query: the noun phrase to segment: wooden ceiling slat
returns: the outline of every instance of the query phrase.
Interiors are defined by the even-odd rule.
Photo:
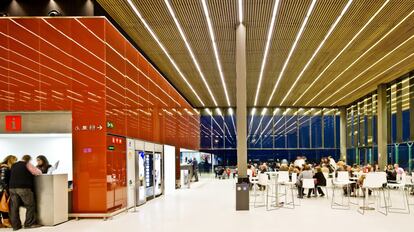
[[[320,95],[309,104],[318,105],[338,89],[374,63],[399,44],[414,34],[414,15],[410,18],[342,75],[326,89],[322,91],[327,85],[409,13],[414,9],[414,1],[406,0],[392,0],[339,58],[335,61],[297,104],[303,107],[315,94]],[[293,104],[310,85],[314,80],[383,4],[386,0],[369,0],[359,1],[355,0],[306,71],[285,102],[286,106]],[[312,0],[280,0],[280,4],[263,79],[259,101],[259,105],[265,106],[310,4]],[[172,5],[210,87],[220,106],[227,105],[208,32],[207,23],[202,10],[201,0],[171,0]],[[205,103],[209,106],[213,106],[211,99],[168,11],[163,0],[133,0],[137,7]],[[307,26],[293,54],[271,104],[278,104],[286,93],[344,7],[348,0],[318,0]],[[166,76],[187,98],[195,106],[200,106],[198,102],[165,55],[129,7],[126,1],[97,0],[103,7],[121,26]],[[248,106],[253,105],[269,25],[275,0],[243,0],[246,30]],[[235,28],[238,19],[237,10],[237,0],[207,0],[228,92],[232,105],[236,104],[235,47]],[[323,104],[329,106],[347,93],[358,87],[414,51],[414,43],[410,41],[357,79]],[[408,59],[376,79],[355,94],[338,102],[339,105],[346,105],[365,95],[380,83],[392,80],[407,71],[414,69],[414,59]]]

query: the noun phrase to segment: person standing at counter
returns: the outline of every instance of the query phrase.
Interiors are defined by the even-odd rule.
[[[12,165],[10,175],[9,188],[10,194],[10,219],[12,226],[14,230],[18,230],[22,228],[19,212],[19,207],[22,206],[26,208],[26,219],[24,225],[25,228],[36,228],[40,226],[37,224],[35,215],[36,207],[33,189],[34,189],[34,176],[43,174],[42,172],[30,163],[31,159],[30,155],[24,155],[21,160]]]
[[[38,155],[36,159],[37,163],[37,166],[36,166],[42,173],[43,174],[47,174],[49,169],[51,168],[51,164],[50,166],[49,162],[45,156],[41,155],[39,155],[39,157]]]
[[[4,199],[8,199],[9,195],[9,186],[10,174],[10,170],[12,166],[17,160],[18,159],[14,156],[12,155],[8,155],[3,161],[0,166],[0,195],[3,200],[3,195],[6,194],[7,198]],[[8,211],[6,212],[0,211],[0,214],[2,219],[2,223],[3,227],[10,228],[12,227],[9,219],[9,215]]]
[[[192,163],[193,171],[193,175],[195,178],[195,182],[198,182],[198,163],[195,157],[193,157]]]

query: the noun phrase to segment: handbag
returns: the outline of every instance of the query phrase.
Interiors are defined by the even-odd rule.
[[[9,210],[9,202],[10,198],[7,197],[7,193],[8,192],[4,191],[0,201],[0,211],[3,212],[7,212],[8,214]]]

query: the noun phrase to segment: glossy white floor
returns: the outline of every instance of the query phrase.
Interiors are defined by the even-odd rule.
[[[406,231],[412,228],[412,222],[414,218],[414,211],[410,215],[393,213],[385,216],[375,211],[368,212],[364,215],[359,214],[355,205],[349,210],[334,210],[330,208],[330,202],[325,198],[319,198],[303,199],[300,206],[293,209],[282,209],[267,211],[264,207],[256,208],[251,207],[251,211],[235,212],[235,193],[233,180],[216,180],[206,178],[197,183],[193,184],[191,189],[177,190],[175,194],[159,198],[139,207],[137,212],[124,213],[108,221],[83,219],[78,221],[71,221],[55,227],[35,229],[30,231],[86,231],[90,232],[137,231],[161,232],[166,231],[194,232],[205,231],[271,231],[332,231],[339,232],[344,231]],[[410,196],[410,200],[414,202],[414,197]]]

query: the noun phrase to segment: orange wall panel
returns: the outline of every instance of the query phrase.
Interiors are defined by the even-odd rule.
[[[72,111],[74,188],[72,207],[74,212],[81,213],[107,212],[126,205],[126,176],[125,137],[140,139],[157,143],[173,145],[178,148],[198,149],[199,122],[198,115],[189,115],[195,111],[136,49],[103,17],[80,18],[10,18],[2,17],[0,21],[0,111]],[[115,144],[115,151],[110,151],[107,147],[113,145],[112,136],[122,139],[122,144]],[[107,121],[114,123],[114,128],[107,128]]]

